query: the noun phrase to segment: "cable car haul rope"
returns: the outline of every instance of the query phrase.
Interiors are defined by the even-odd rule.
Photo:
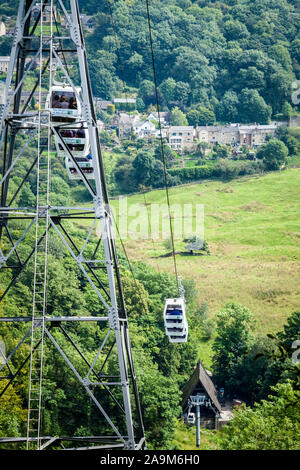
[[[170,230],[170,237],[172,245],[172,249],[174,268],[179,296],[178,298],[170,299],[166,299],[164,311],[164,322],[166,335],[168,336],[171,343],[183,343],[187,341],[188,335],[188,325],[186,315],[186,306],[184,294],[184,290],[181,279],[178,275],[174,239],[174,235],[172,223],[167,175],[166,161],[163,142],[161,125],[160,110],[158,94],[157,79],[152,34],[151,22],[149,4],[149,0],[145,0],[146,2],[147,15],[149,34],[149,38],[151,53],[156,104],[160,134],[160,142],[163,166],[164,174],[164,179],[168,211]]]

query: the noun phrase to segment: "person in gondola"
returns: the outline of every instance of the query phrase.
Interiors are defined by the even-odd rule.
[[[173,311],[169,313],[172,315],[181,315],[181,312],[177,309],[173,309]]]
[[[59,108],[60,106],[60,102],[59,95],[55,95],[52,103],[52,107],[55,108]]]
[[[69,109],[77,109],[77,106],[76,99],[75,99],[72,97],[70,97],[69,102]]]
[[[82,126],[77,132],[78,138],[85,138],[85,132]]]
[[[61,108],[65,109],[69,107],[69,104],[65,95],[62,95],[60,101],[60,108]]]
[[[74,135],[73,130],[69,129],[65,129],[67,130],[63,131],[62,136],[66,138],[70,138],[74,137]]]

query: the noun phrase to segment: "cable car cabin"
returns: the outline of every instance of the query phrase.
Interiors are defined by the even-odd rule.
[[[52,121],[59,122],[73,122],[81,116],[81,107],[73,88],[69,86],[57,85],[51,87],[45,103],[45,109],[50,111],[52,117]],[[76,87],[76,91],[79,93],[81,88]]]
[[[95,179],[92,158],[90,154],[86,155],[88,156],[82,157],[77,157],[75,158],[82,172],[88,180],[89,179]],[[72,160],[68,157],[66,157],[65,160],[65,164],[68,174],[69,178],[75,180],[80,180],[83,178],[82,177],[76,166]]]
[[[187,416],[187,423],[192,425],[195,424],[196,420],[196,418],[195,413],[189,412]]]
[[[168,336],[171,343],[183,343],[187,341],[188,333],[188,325],[186,320],[185,307],[185,302],[183,298],[179,298],[175,299],[167,299],[165,304],[164,315],[164,322],[166,335]]]
[[[166,328],[178,328],[183,327],[185,318],[185,304],[184,299],[180,298],[176,298],[174,299],[166,299],[164,311],[164,323]]]
[[[82,127],[77,125],[76,127],[68,128],[61,129],[58,131],[65,145],[70,151],[74,157],[84,157],[88,154],[89,150],[89,143],[88,134],[87,130]],[[58,156],[61,157],[67,156],[60,139],[55,135],[55,144]]]
[[[180,334],[179,332],[174,333],[170,333],[166,332],[166,333],[169,338],[169,342],[174,343],[183,343],[187,342],[188,334],[188,330],[187,323]]]
[[[172,343],[183,343],[187,342],[188,334],[188,333],[186,330],[183,336],[169,336],[169,342]]]

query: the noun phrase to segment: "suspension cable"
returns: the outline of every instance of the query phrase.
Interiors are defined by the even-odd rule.
[[[168,209],[171,241],[172,243],[172,250],[174,266],[178,291],[179,291],[179,285],[177,268],[174,241],[174,237],[172,223],[170,206],[170,202],[168,186],[167,175],[166,161],[163,142],[162,133],[159,101],[158,94],[157,79],[155,61],[153,45],[152,33],[150,13],[149,5],[149,1],[145,0],[146,2],[147,17],[149,34],[149,40],[150,44],[151,54],[153,73],[155,92],[156,105],[160,135],[160,143],[162,155],[164,175],[166,194]]]
[[[123,241],[119,231],[118,225],[114,216],[113,212],[112,210],[111,214],[117,231],[122,247],[124,253],[129,267],[130,271],[135,283],[137,289],[138,289],[137,280],[134,274],[134,272],[128,255]]]
[[[124,76],[124,68],[120,52],[120,42],[118,38],[116,24],[113,15],[112,7],[110,2],[111,1],[107,0],[107,4],[109,9],[111,24],[113,30],[115,43],[116,47],[116,52],[121,78],[122,83],[126,101],[128,97],[126,89],[126,84]],[[146,192],[142,192],[147,213],[148,225],[152,242],[152,246],[155,253],[155,248],[154,241],[152,236],[151,225],[148,208],[145,193]],[[126,258],[127,256],[124,244],[121,238],[119,233],[118,233]],[[129,113],[130,124],[131,122],[131,127],[133,130],[133,124],[132,117]],[[156,259],[156,266],[159,273],[160,273],[159,265]],[[115,220],[115,224],[118,232],[118,228]],[[131,270],[131,265],[130,268]]]

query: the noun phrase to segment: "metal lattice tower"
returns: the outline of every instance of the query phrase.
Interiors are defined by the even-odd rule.
[[[26,367],[29,371],[27,435],[20,438],[1,438],[0,443],[15,442],[26,443],[27,449],[43,449],[52,445],[59,445],[69,441],[85,443],[84,447],[139,449],[145,448],[143,423],[129,336],[128,324],[113,228],[89,75],[84,41],[77,0],[20,0],[11,55],[2,105],[0,105],[1,133],[1,161],[2,168],[0,212],[0,272],[10,273],[1,296],[1,302],[28,266],[33,264],[32,305],[32,316],[1,317],[0,321],[30,326],[0,367],[1,375],[6,370],[5,385],[0,392],[0,398]],[[64,359],[69,369],[94,405],[94,411],[105,424],[103,436],[64,437],[43,435],[43,383],[44,355],[48,344]],[[80,271],[85,281],[95,293],[99,307],[99,314],[91,316],[59,316],[47,309],[48,247],[49,235],[56,236]],[[53,120],[46,97],[58,76],[73,91],[82,113],[82,125],[87,133],[92,157],[93,181],[84,172],[73,152],[61,136],[67,123]],[[50,198],[52,150],[54,137],[67,156],[89,193],[92,204],[89,208],[53,206]],[[66,326],[72,322],[97,322],[105,333],[93,360],[87,358],[68,333]],[[87,373],[82,377],[53,333],[54,328],[59,328],[65,339],[74,349],[87,368]],[[68,222],[80,218],[91,221],[82,247],[78,246],[68,228]],[[34,177],[36,182],[36,203],[27,207],[18,207],[18,198],[26,182]],[[13,364],[14,356],[28,343],[31,351],[15,371]],[[68,60],[80,73],[75,85],[76,73],[69,74]],[[97,245],[91,257],[90,242],[97,232]],[[22,252],[22,244],[32,244],[30,252]],[[98,388],[105,396],[104,405],[97,393]],[[111,416],[109,402],[118,412]],[[16,223],[20,234],[16,239],[14,228]],[[35,155],[26,152],[33,147],[37,150]],[[37,100],[36,106],[32,105],[33,100]],[[11,181],[17,175],[19,179]]]

